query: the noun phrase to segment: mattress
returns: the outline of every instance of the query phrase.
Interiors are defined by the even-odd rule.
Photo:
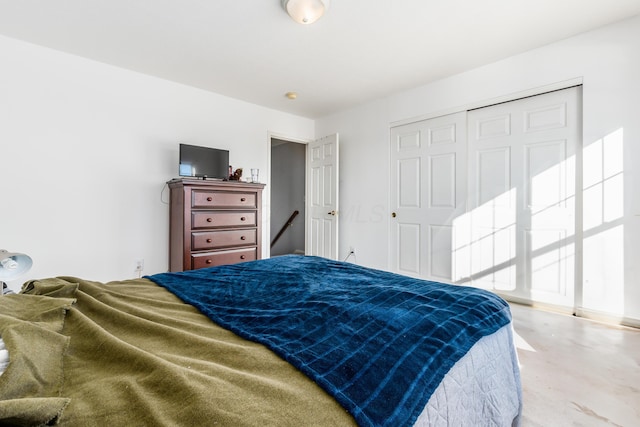
[[[197,307],[216,323],[246,338],[263,344],[311,378],[346,408],[361,426],[409,426],[415,422],[434,391],[450,369],[480,339],[509,324],[511,317],[508,304],[495,294],[479,289],[427,281],[319,257],[285,256],[264,260],[177,273],[166,273],[150,276],[151,280],[165,287],[184,301]]]
[[[63,425],[126,425],[198,425],[205,420],[217,420],[217,425],[353,425],[355,420],[315,383],[262,345],[247,341],[216,325],[192,307],[145,278],[105,284],[67,277],[36,281],[25,284],[25,293],[0,299],[0,334],[8,347],[0,353],[10,360],[8,369],[0,378],[0,421],[15,421],[16,412],[26,416],[25,407],[37,410],[42,422],[58,421]],[[494,332],[479,339],[445,374],[427,401],[418,408],[419,417],[410,423],[420,426],[457,425],[518,425],[521,411],[520,378],[511,327],[508,323]],[[53,367],[53,374],[49,380],[37,366],[48,358]],[[17,371],[36,367],[37,375]],[[48,351],[29,351],[34,345],[44,349],[45,344]],[[392,425],[383,420],[369,425]]]
[[[435,427],[480,425],[495,426],[520,426],[521,404],[520,377],[516,353],[513,344],[511,326],[506,326],[496,332],[479,340],[466,355],[456,363],[452,369],[448,372],[431,397],[415,423],[415,427]],[[9,363],[9,355],[3,341],[0,337],[0,376]]]

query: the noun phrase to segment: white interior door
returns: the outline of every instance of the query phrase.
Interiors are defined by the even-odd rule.
[[[462,112],[392,128],[391,133],[391,185],[392,193],[391,208],[392,212],[390,238],[392,270],[403,274],[451,283],[454,267],[452,263],[453,220],[465,212],[466,176],[466,113]]]
[[[338,256],[338,224],[339,220],[338,209],[338,134],[334,134],[315,141],[309,144],[307,148],[308,165],[307,169],[308,173],[307,210],[307,227],[306,254],[320,256],[336,260]]]
[[[580,88],[571,88],[470,111],[468,117],[469,163],[469,212],[456,221],[457,241],[453,244],[457,268],[455,280],[498,291],[520,299],[570,306],[574,304],[575,222],[575,156],[581,129]]]

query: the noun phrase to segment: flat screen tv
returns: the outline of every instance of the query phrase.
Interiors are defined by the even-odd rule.
[[[217,179],[229,179],[229,151],[220,149],[182,144],[180,144],[179,155],[179,175],[183,177],[193,177]]]

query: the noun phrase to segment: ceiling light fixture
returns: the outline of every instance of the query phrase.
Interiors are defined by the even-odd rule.
[[[282,7],[284,8],[293,20],[301,24],[310,24],[320,19],[328,8],[331,0],[281,0]]]

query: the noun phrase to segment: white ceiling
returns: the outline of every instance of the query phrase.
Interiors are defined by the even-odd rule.
[[[314,24],[307,26],[297,24],[288,17],[276,0],[0,0],[0,34],[211,91],[253,103],[307,117],[316,118],[374,99],[417,86],[599,27],[640,13],[640,0],[333,0],[327,15]],[[296,101],[288,100],[284,94],[295,90],[299,95]]]

